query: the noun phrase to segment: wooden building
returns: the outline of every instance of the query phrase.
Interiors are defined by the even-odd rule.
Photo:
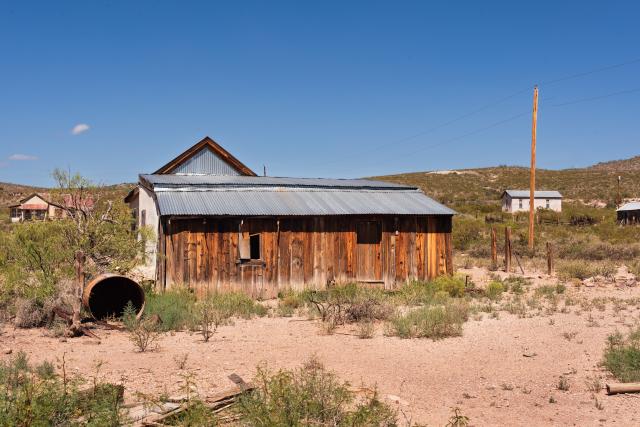
[[[149,226],[158,232],[157,244],[152,249],[148,271],[161,291],[185,285],[200,295],[218,291],[242,291],[252,296],[268,298],[288,289],[321,288],[330,283],[358,282],[391,289],[415,279],[424,280],[453,271],[451,232],[453,211],[431,199],[415,187],[368,180],[358,180],[259,177],[215,142],[207,137],[154,173],[139,176],[139,185],[125,198],[135,213],[139,226]]]
[[[640,202],[631,202],[624,205],[617,209],[617,220],[619,224],[624,225],[629,225],[640,224]]]

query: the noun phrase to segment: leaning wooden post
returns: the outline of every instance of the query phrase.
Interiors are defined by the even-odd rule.
[[[512,254],[511,245],[511,230],[509,227],[505,227],[505,271],[510,273],[511,269]]]
[[[548,275],[553,275],[554,269],[553,248],[551,243],[547,241],[546,247],[547,245],[547,257]]]
[[[491,250],[492,268],[495,270],[497,267],[497,240],[496,231],[494,227],[492,227],[491,230]]]

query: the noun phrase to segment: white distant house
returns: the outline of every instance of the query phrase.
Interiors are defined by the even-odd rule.
[[[505,190],[502,195],[502,211],[513,213],[524,211],[529,211],[530,199],[530,194],[529,190]],[[535,191],[534,196],[534,209],[549,209],[560,213],[562,209],[562,195],[557,191]]]

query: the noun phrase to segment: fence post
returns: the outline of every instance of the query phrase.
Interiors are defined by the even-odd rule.
[[[547,259],[548,275],[553,275],[554,269],[553,248],[552,244],[548,241],[546,245],[547,247]]]
[[[512,254],[511,241],[511,230],[509,227],[505,227],[505,271],[510,273],[511,269]]]
[[[497,239],[495,227],[491,227],[491,251],[492,269],[496,270],[497,266]]]

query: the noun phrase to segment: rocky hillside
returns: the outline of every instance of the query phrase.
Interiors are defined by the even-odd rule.
[[[392,182],[405,183],[418,186],[429,195],[442,202],[450,204],[498,203],[504,189],[529,189],[529,168],[503,166],[486,168],[443,171],[419,172],[375,177],[375,179]],[[640,198],[640,156],[630,159],[604,163],[581,169],[549,170],[537,169],[536,186],[538,190],[558,190],[569,200],[574,200],[598,206],[614,203],[617,192],[617,177],[621,176],[621,193],[623,198]]]
[[[605,171],[611,171],[615,172],[622,171],[640,171],[640,156],[637,156],[627,159],[604,162],[599,163],[590,167],[589,169]]]

